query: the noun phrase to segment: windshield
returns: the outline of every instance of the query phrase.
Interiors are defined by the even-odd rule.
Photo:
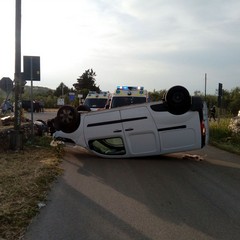
[[[111,103],[111,108],[119,107],[128,105],[135,104],[145,103],[146,101],[146,97],[134,97],[128,96],[130,97],[113,97]]]
[[[98,98],[90,99],[92,98],[87,98],[84,103],[84,105],[86,105],[91,108],[104,108],[107,102],[107,101],[106,97],[105,99]]]

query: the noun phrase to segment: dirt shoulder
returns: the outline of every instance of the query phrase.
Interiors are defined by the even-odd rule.
[[[62,172],[60,166],[59,168],[61,151],[56,148],[49,147],[49,145],[44,146],[40,145],[24,146],[24,150],[17,152],[7,151],[1,151],[0,164],[0,238],[11,240],[20,239],[23,235],[32,218],[37,214],[42,205],[44,207],[44,200],[51,186],[51,184]],[[46,144],[48,141],[44,140]]]

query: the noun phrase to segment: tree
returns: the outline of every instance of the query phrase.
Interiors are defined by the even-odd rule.
[[[60,84],[56,89],[54,93],[54,96],[61,97],[59,96],[63,96],[69,93],[70,91],[70,90],[62,81]]]
[[[96,86],[95,80],[96,74],[92,69],[88,69],[77,79],[77,83],[74,83],[73,85],[78,92],[84,95],[82,96],[85,98],[89,91],[95,91],[99,92],[100,90],[99,86]]]
[[[148,95],[149,93],[149,97],[150,101],[159,101],[163,99],[164,95],[167,91],[168,90],[163,89],[165,90],[162,90],[156,91],[155,88],[153,92],[149,92]]]
[[[239,110],[240,110],[240,88],[238,87],[235,88],[230,91],[230,97],[229,106],[231,113],[235,116],[237,115]]]

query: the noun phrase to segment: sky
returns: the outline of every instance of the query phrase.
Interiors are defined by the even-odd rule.
[[[72,88],[77,79],[88,69],[93,69],[96,74],[96,84],[101,90],[113,92],[118,85],[142,86],[149,91],[168,89],[175,85],[185,86],[192,95],[196,90],[208,94],[215,94],[219,83],[223,83],[223,89],[230,90],[240,86],[240,0],[113,0],[22,0],[21,19],[21,56],[40,56],[41,68],[41,80],[32,82],[34,86],[41,86],[56,89],[62,81],[67,87]],[[15,61],[15,0],[0,0],[0,78],[9,77],[14,81]]]

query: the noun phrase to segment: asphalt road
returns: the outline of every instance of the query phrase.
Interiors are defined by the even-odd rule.
[[[33,121],[35,121],[39,119],[41,120],[48,121],[46,120],[51,119],[55,117],[56,117],[57,113],[57,110],[55,109],[45,109],[45,111],[43,112],[36,113],[35,111],[32,115],[30,112],[24,112],[24,117],[30,119],[31,121],[33,117]]]
[[[104,159],[96,157],[77,147],[67,147],[62,166],[65,172],[55,185],[49,195],[46,207],[42,208],[39,215],[34,219],[25,236],[24,240],[130,240],[170,240],[206,240],[210,239],[225,240],[240,240],[240,157],[209,146],[204,149],[190,154],[198,154],[202,160],[193,156],[184,158],[185,153],[136,159]]]

